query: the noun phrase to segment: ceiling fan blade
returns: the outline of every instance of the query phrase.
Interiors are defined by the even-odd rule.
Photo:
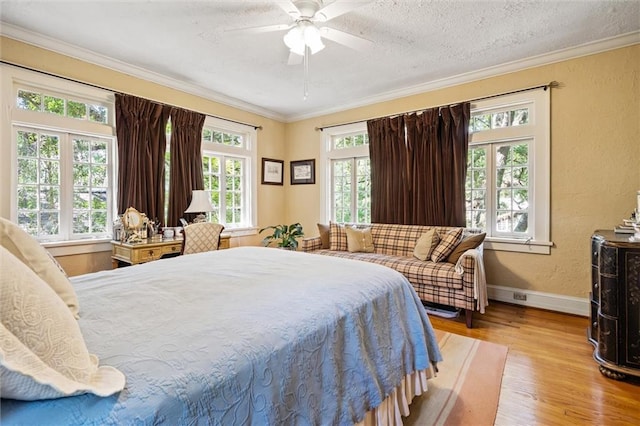
[[[336,0],[317,11],[313,17],[315,21],[324,22],[349,12],[370,2],[361,0],[360,1],[348,0]]]
[[[333,28],[325,27],[321,27],[320,32],[321,36],[328,39],[351,48],[355,50],[365,50],[373,46],[373,42],[365,39]]]
[[[292,1],[282,0],[277,0],[276,2],[278,6],[282,8],[287,14],[291,16],[294,20],[300,17],[300,13],[298,9]]]
[[[292,52],[290,52],[288,60],[287,65],[298,65],[302,63],[304,58],[303,56]]]
[[[283,31],[290,28],[295,24],[277,24],[275,25],[261,26],[257,27],[253,27],[234,29],[229,29],[225,32],[240,34],[255,34],[262,33],[279,31]]]

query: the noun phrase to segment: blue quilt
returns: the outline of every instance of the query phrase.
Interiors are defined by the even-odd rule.
[[[1,425],[156,425],[352,425],[383,400],[407,374],[424,369],[441,360],[434,333],[420,301],[407,279],[391,269],[370,263],[262,247],[243,247],[190,255],[71,278],[80,301],[80,326],[90,353],[98,355],[101,365],[113,365],[126,375],[126,389],[107,399],[89,395],[34,402],[2,400],[0,410]]]

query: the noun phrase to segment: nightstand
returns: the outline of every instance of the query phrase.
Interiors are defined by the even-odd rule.
[[[119,261],[133,265],[153,261],[161,258],[166,255],[179,255],[182,250],[183,239],[177,239],[166,239],[158,241],[152,241],[148,239],[138,243],[128,243],[116,241],[111,241],[112,247],[112,262],[113,268],[118,268]],[[219,249],[228,249],[230,246],[230,235],[220,235]]]

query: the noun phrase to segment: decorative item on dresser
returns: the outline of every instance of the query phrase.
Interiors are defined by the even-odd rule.
[[[130,243],[140,242],[147,238],[148,217],[133,207],[129,207],[124,212],[121,219],[123,230],[120,235],[120,239],[125,242]]]
[[[595,348],[593,357],[600,366],[600,372],[610,378],[618,380],[625,379],[627,375],[640,377],[640,242],[635,242],[627,235],[614,233],[614,231],[598,230],[591,236],[592,277],[591,308],[591,324],[588,330],[588,340]]]

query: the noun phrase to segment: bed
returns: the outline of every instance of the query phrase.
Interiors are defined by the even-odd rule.
[[[184,256],[70,278],[79,302],[79,326],[89,351],[100,359],[100,365],[113,366],[126,376],[125,389],[106,398],[90,394],[36,401],[1,400],[0,424],[113,425],[131,424],[294,425],[346,425],[370,423],[399,422],[413,396],[426,391],[426,382],[441,358],[431,324],[417,295],[406,278],[392,269],[369,263],[262,247],[242,247]]]

